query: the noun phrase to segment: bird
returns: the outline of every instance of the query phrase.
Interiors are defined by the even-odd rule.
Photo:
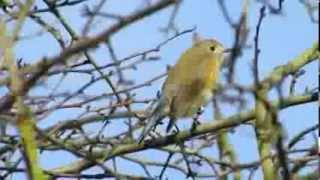
[[[147,122],[138,140],[139,145],[144,139],[157,124],[161,122],[161,120],[168,116],[170,120],[166,130],[168,133],[175,123],[178,118],[191,117],[198,113],[199,109],[205,106],[213,96],[214,90],[217,90],[217,83],[219,79],[220,68],[223,60],[223,55],[226,51],[221,43],[214,39],[196,39],[191,48],[187,49],[181,56],[175,65],[168,70],[168,75],[162,87],[161,94],[155,106],[147,117],[146,122]]]

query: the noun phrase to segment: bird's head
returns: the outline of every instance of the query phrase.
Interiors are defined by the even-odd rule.
[[[224,49],[223,45],[219,42],[215,40],[211,39],[206,39],[208,40],[202,40],[195,43],[194,44],[192,48],[196,51],[203,52],[201,53],[206,53],[216,55],[222,55],[224,53]]]
[[[205,40],[199,40],[193,43],[193,45],[189,50],[188,54],[190,54],[194,57],[212,57],[221,61],[223,58],[223,54],[225,51],[225,50],[222,44],[219,42],[213,39],[207,39]]]

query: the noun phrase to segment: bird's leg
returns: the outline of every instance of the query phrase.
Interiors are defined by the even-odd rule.
[[[174,123],[175,130],[174,133],[177,134],[180,132],[180,131],[177,125]]]
[[[200,124],[199,118],[200,116],[204,111],[204,107],[201,106],[201,108],[200,106],[197,112],[193,118],[192,129],[195,129],[196,126]]]
[[[196,125],[199,125],[200,123],[199,119],[200,115],[204,112],[204,107],[202,106],[200,107],[199,107],[197,112],[194,118],[194,123],[195,121]]]
[[[157,99],[160,99],[161,97],[161,92],[159,91],[158,90],[156,95]]]
[[[177,132],[174,133],[180,132],[179,131],[179,130],[175,122],[176,122],[176,119],[174,118],[170,118],[169,123],[166,129],[167,134],[172,128],[174,126],[177,131]]]
[[[177,125],[175,123],[174,126],[173,124],[174,128],[172,131],[172,135],[175,135],[179,133],[180,131]]]

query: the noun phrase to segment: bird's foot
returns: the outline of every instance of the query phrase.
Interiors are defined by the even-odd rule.
[[[193,121],[191,130],[194,130],[199,124],[200,126],[200,121],[198,119],[194,119]]]
[[[196,127],[196,126],[201,124],[199,120],[200,115],[204,112],[204,108],[201,106],[198,110],[196,114],[193,118],[192,129],[193,131]]]
[[[179,133],[180,131],[177,125],[175,123],[174,125],[175,129],[173,131],[174,136],[175,135]]]

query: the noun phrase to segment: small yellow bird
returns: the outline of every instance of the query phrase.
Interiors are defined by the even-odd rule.
[[[175,66],[170,69],[168,73],[168,76],[162,88],[162,94],[155,108],[152,110],[151,115],[147,120],[147,124],[138,140],[139,144],[143,139],[164,117],[169,116],[170,122],[167,128],[167,132],[171,129],[177,119],[177,118],[188,117],[192,116],[197,113],[200,108],[207,104],[210,99],[213,95],[213,92],[217,86],[217,82],[219,78],[220,67],[223,59],[223,54],[225,51],[223,45],[217,41],[212,39],[206,40],[199,40],[190,48],[185,51],[180,58]]]

